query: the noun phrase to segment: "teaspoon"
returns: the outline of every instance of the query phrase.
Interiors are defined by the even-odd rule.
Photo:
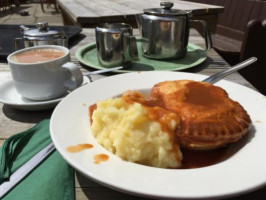
[[[248,59],[236,65],[235,65],[229,69],[226,70],[215,74],[203,80],[202,82],[207,82],[212,84],[217,82],[223,78],[229,75],[234,72],[239,70],[255,62],[256,60],[257,62],[257,58],[256,57],[252,57]]]
[[[236,65],[235,65],[229,69],[226,70],[215,74],[203,80],[202,82],[207,82],[212,84],[217,82],[227,76],[233,73],[234,72],[239,70],[257,61],[257,59],[256,57],[252,57],[248,59]],[[117,67],[116,67],[105,69],[89,72],[82,72],[83,76],[87,76],[91,75],[104,73],[113,71],[118,70],[123,68],[123,66],[119,66]]]
[[[120,66],[116,67],[105,69],[95,71],[89,72],[83,72],[82,74],[83,76],[87,76],[97,74],[105,73],[121,69],[123,69],[123,66]]]

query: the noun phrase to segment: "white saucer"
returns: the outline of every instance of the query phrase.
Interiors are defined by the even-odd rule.
[[[53,108],[65,97],[62,97],[55,99],[44,101],[33,101],[25,98],[20,95],[17,91],[15,87],[15,85],[12,79],[8,79],[10,80],[1,80],[0,87],[0,102],[14,108],[22,110],[29,110],[33,111],[40,110],[45,110]],[[89,82],[88,78],[84,76],[83,78],[83,85]]]

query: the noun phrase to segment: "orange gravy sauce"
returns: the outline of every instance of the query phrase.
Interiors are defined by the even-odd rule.
[[[90,122],[92,125],[92,115],[95,109],[96,111],[97,107],[97,104],[91,104],[93,105],[89,106],[89,114]]]
[[[213,165],[218,163],[224,160],[229,157],[228,152],[228,148],[226,147],[217,149],[213,150],[199,151],[185,149],[181,149],[181,151],[183,155],[182,165],[181,169],[188,169],[199,168]]]
[[[99,163],[104,162],[108,160],[109,158],[109,156],[105,154],[97,154],[99,155],[95,155],[94,158],[94,163],[97,164],[101,164]]]
[[[93,147],[93,145],[89,144],[77,144],[79,145],[75,145],[67,147],[66,150],[71,153],[75,153],[80,152],[86,149],[89,149]]]
[[[189,92],[188,93],[186,96],[186,98],[185,102],[191,104],[209,107],[211,105],[217,105],[221,103],[222,103],[222,101],[219,97],[220,89],[215,87],[211,87],[205,86],[196,82],[191,82],[185,85],[187,86]]]

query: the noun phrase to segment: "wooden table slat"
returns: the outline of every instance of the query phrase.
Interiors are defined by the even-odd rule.
[[[143,13],[143,9],[154,8],[160,8],[160,0],[144,0],[146,1],[138,0],[103,0],[99,1],[83,0],[57,0],[59,6],[62,12],[63,18],[66,25],[78,25],[82,27],[93,27],[100,23],[109,22],[126,22],[135,25],[135,14]],[[188,10],[192,10],[194,18],[198,16],[208,19],[208,15],[210,18],[210,23],[214,23],[211,21],[215,21],[217,17],[217,14],[223,12],[223,7],[219,6],[183,1],[177,0],[173,0],[174,5],[174,9]]]

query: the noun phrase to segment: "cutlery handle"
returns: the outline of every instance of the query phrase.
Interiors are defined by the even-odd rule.
[[[225,77],[236,71],[237,71],[251,64],[257,60],[257,58],[256,57],[252,57],[232,67],[231,68],[221,72],[215,74],[203,80],[202,82],[207,82],[213,84]]]
[[[45,159],[55,150],[53,143],[51,143],[48,145],[38,153],[35,155],[28,161],[13,173],[10,177],[8,181],[4,182],[0,185],[0,199],[4,196],[12,189],[25,177],[32,171]]]
[[[83,76],[86,76],[91,75],[104,73],[113,71],[121,69],[123,69],[123,66],[119,66],[117,67],[116,67],[105,69],[95,71],[89,72],[85,72],[84,71]]]

